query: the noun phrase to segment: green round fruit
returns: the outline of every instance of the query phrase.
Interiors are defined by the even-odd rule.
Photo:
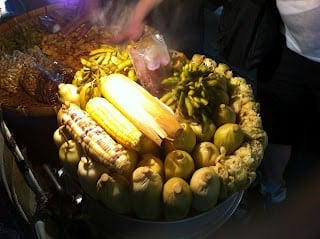
[[[210,141],[211,141],[216,130],[216,126],[214,122],[210,120],[206,120],[208,121],[205,126],[204,123],[191,122],[190,124],[189,124],[192,129],[196,135],[197,142]]]
[[[196,144],[196,135],[188,123],[180,123],[181,127],[176,133],[175,137],[173,141],[173,145],[175,149],[182,150],[186,151],[190,153],[193,149]]]
[[[192,157],[188,152],[181,150],[174,150],[172,151],[166,155],[164,163],[165,174],[165,178],[168,179],[174,177],[178,177],[182,178],[188,181],[194,171],[195,167],[193,158]]]
[[[215,131],[213,142],[220,149],[222,146],[225,150],[227,154],[231,154],[237,149],[241,146],[244,140],[244,133],[238,124],[232,123],[227,123],[217,128],[216,133]]]
[[[224,124],[229,123],[236,123],[236,115],[232,108],[229,106],[224,104],[220,104],[215,110],[213,115],[214,121],[218,127]]]
[[[185,218],[188,214],[191,207],[192,201],[192,193],[189,185],[184,179],[177,177],[173,177],[166,181],[163,187],[162,198],[163,196],[163,207],[164,215],[165,219],[170,220],[177,220]]]
[[[205,141],[197,144],[194,149],[192,154],[195,164],[196,168],[199,168],[209,166],[213,166],[216,162],[217,159],[220,154],[219,148],[213,143],[211,142]]]
[[[193,195],[193,199],[192,206],[195,210],[200,211],[205,211],[210,209],[214,207],[217,203],[219,198],[220,190],[220,178],[211,167],[203,167],[196,170],[192,176],[190,183],[190,187]]]
[[[71,176],[75,179],[77,179],[77,172],[78,164],[83,154],[81,146],[73,140],[68,140],[61,145],[58,153],[61,164],[68,174]]]

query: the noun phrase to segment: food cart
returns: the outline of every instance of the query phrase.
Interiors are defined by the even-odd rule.
[[[79,181],[74,180],[59,157],[59,147],[54,143],[53,135],[60,124],[68,121],[59,121],[58,113],[65,102],[60,98],[58,102],[39,102],[38,98],[33,97],[21,88],[17,88],[16,92],[10,92],[1,88],[1,150],[0,161],[2,181],[10,198],[24,219],[35,228],[36,234],[39,238],[60,238],[62,232],[72,238],[80,233],[86,233],[94,238],[165,238],[209,238],[232,216],[239,204],[246,189],[253,181],[255,177],[255,170],[260,163],[266,143],[266,135],[262,128],[260,120],[258,103],[254,101],[251,86],[241,77],[234,75],[227,65],[218,63],[208,57],[200,56],[203,62],[212,64],[212,75],[225,74],[227,77],[220,77],[229,82],[230,104],[236,113],[237,118],[235,123],[243,129],[246,140],[241,141],[241,145],[229,153],[222,150],[219,163],[215,165],[224,186],[224,193],[220,195],[215,205],[201,212],[192,210],[187,216],[173,220],[166,220],[162,217],[150,220],[138,217],[131,213],[127,214],[116,213],[112,208],[108,208],[103,202],[87,191]],[[35,10],[14,18],[1,25],[1,32],[6,33],[14,31],[12,27],[21,23],[25,33],[32,37],[24,49],[20,48],[19,52],[26,53],[39,39],[37,47],[33,52],[47,59],[67,63],[75,72],[63,69],[74,76],[72,84],[79,88],[78,74],[89,68],[91,58],[97,60],[94,53],[107,53],[110,49],[101,49],[101,33],[97,30],[93,31],[88,38],[76,43],[64,42],[52,33],[43,34],[43,28],[34,34],[34,24],[38,24],[39,16],[52,15],[57,18],[64,17],[63,13],[70,17],[72,10],[61,4],[55,4]],[[176,61],[182,54],[172,51],[170,55],[173,62],[178,63],[175,67],[190,63],[188,58],[180,62]],[[63,48],[76,49],[63,56],[56,53]],[[129,71],[136,70],[131,62],[130,68],[116,73],[125,74],[129,77]],[[185,105],[187,114],[191,117],[193,112],[189,111]],[[86,153],[93,157],[92,153],[89,149]],[[112,48],[112,52],[119,49]],[[178,86],[185,87],[185,83]],[[163,101],[161,108],[167,101]],[[180,77],[185,73],[179,73]],[[110,71],[107,75],[114,73]],[[237,154],[232,153],[237,150]]]

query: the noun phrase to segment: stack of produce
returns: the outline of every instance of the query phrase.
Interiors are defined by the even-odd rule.
[[[120,73],[127,76],[133,80],[137,80],[136,74],[131,60],[129,55],[130,45],[128,45],[125,47],[106,45],[101,45],[100,48],[90,51],[88,57],[81,57],[80,61],[81,61],[82,68],[77,71],[74,78],[73,84],[80,87],[87,83],[104,76],[108,75],[112,73]]]
[[[196,54],[190,59],[178,52],[171,52],[170,75],[162,80],[164,94],[157,99],[142,87],[129,55],[130,45],[124,48],[101,45],[108,33],[96,27],[91,28],[86,37],[79,40],[76,31],[66,38],[59,33],[50,33],[43,28],[37,19],[30,17],[30,21],[18,24],[0,36],[1,88],[11,93],[16,93],[21,88],[37,100],[46,103],[53,103],[57,98],[53,97],[58,91],[62,106],[57,115],[59,125],[53,136],[55,142],[59,150],[59,158],[62,165],[72,178],[80,184],[84,192],[115,212],[147,220],[179,220],[211,209],[235,192],[247,189],[255,178],[255,171],[261,161],[267,142],[267,135],[263,129],[259,111],[259,103],[255,101],[251,87],[244,78],[234,75],[226,64],[218,63],[203,55]],[[72,83],[67,79],[60,81],[52,81],[49,72],[54,72],[61,76],[61,68],[56,69],[55,61],[71,67],[76,73],[72,75]],[[62,24],[69,21],[73,15],[59,10],[54,15],[57,22]]]
[[[4,25],[4,31],[1,31],[0,40],[0,51],[7,54],[11,55],[14,51],[18,50],[26,54],[30,48],[39,47],[45,55],[52,60],[56,60],[72,67],[73,71],[81,67],[80,57],[87,56],[90,51],[98,48],[110,35],[103,27],[97,26],[93,26],[86,34],[86,36],[79,39],[78,35],[83,29],[80,27],[67,36],[63,36],[62,32],[57,32],[53,33],[43,25],[42,21],[39,18],[39,14],[44,13],[38,9],[18,18],[9,19]],[[77,9],[70,8],[70,9],[63,4],[59,7],[55,8],[45,9],[45,14],[49,14],[55,22],[62,26],[71,21]],[[0,30],[2,30],[1,25]]]
[[[59,148],[59,158],[63,167],[82,187],[85,192],[113,211],[146,220],[179,220],[211,209],[237,191],[246,190],[255,178],[255,171],[261,161],[267,142],[267,135],[263,129],[259,111],[259,104],[255,102],[252,90],[244,78],[234,76],[228,66],[196,53],[190,60],[180,54],[178,59],[172,59],[173,74],[161,82],[167,91],[159,100],[140,85],[138,79],[128,77],[132,66],[128,64],[118,72],[101,72],[99,63],[89,67],[87,61],[83,61],[83,66],[90,77],[83,78],[83,69],[75,76],[72,84],[59,84],[59,93],[62,106],[57,115],[59,126],[52,137]],[[100,54],[104,60],[108,51],[106,47],[95,52]],[[96,56],[93,61],[104,62]]]

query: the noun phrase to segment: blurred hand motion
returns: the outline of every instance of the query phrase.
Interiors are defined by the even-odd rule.
[[[125,23],[122,27],[121,31],[113,35],[113,36],[110,40],[112,44],[121,43],[127,41],[137,41],[143,35],[145,26],[145,19],[151,11],[163,1],[164,0],[139,0],[130,13]]]
[[[106,42],[112,44],[117,44],[129,41],[136,41],[143,35],[145,24],[145,19],[148,15],[162,0],[139,0],[136,2],[126,0],[108,1],[103,6],[99,0],[80,0],[79,3],[75,18],[62,29],[63,36],[67,37],[71,33],[79,29],[77,35],[79,39],[85,36],[94,24],[99,24],[104,27],[110,32],[110,39],[106,39]]]
[[[101,8],[100,1],[101,0],[80,0],[78,4],[80,5],[78,5],[75,18],[65,26],[62,29],[62,33],[65,38],[77,29],[79,29],[77,36],[80,39],[85,36],[94,24],[99,23],[103,25],[107,25],[106,24],[103,12]]]

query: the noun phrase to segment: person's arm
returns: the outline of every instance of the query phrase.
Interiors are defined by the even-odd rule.
[[[145,22],[145,19],[152,10],[159,4],[164,0],[139,0],[135,7],[134,8],[122,30],[111,39],[111,42],[116,43],[120,43],[129,40],[137,41],[140,38],[144,31]]]

